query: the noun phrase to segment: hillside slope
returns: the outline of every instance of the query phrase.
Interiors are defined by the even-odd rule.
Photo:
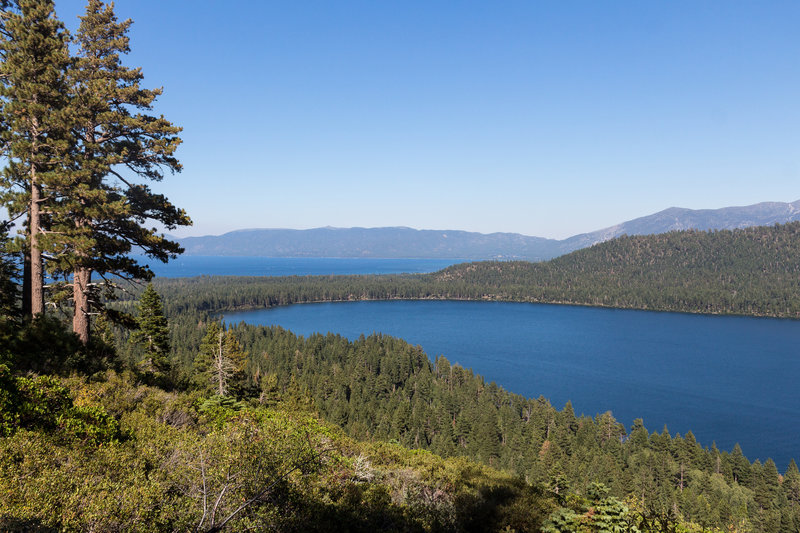
[[[505,298],[630,308],[715,313],[727,313],[800,317],[800,222],[785,225],[710,232],[688,231],[646,236],[625,236],[542,263],[508,262],[491,262],[456,265],[430,276],[435,282],[458,286],[479,287],[491,294]]]
[[[192,531],[361,532],[396,531],[415,532],[536,531],[558,505],[552,494],[508,474],[463,458],[448,459],[383,442],[360,442],[347,437],[340,429],[317,419],[301,404],[279,399],[269,404],[201,397],[195,392],[169,392],[135,383],[131,376],[106,373],[101,380],[11,377],[0,365],[0,395],[6,413],[17,414],[11,424],[0,424],[0,531]]]

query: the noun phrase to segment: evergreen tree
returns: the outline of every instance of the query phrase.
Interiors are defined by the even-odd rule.
[[[152,181],[161,181],[165,170],[176,172],[182,168],[173,154],[181,141],[177,135],[181,130],[165,119],[148,114],[161,89],[145,89],[140,86],[143,76],[141,69],[122,66],[120,56],[130,51],[128,33],[132,20],[118,22],[112,7],[98,0],[89,0],[75,39],[79,51],[69,71],[72,141],[71,167],[68,176],[69,194],[61,198],[61,211],[67,215],[57,219],[60,244],[57,266],[59,272],[73,275],[72,292],[74,304],[73,330],[84,343],[88,343],[90,328],[89,317],[93,307],[99,306],[100,299],[92,295],[99,289],[90,279],[95,272],[109,285],[111,276],[149,280],[153,277],[152,271],[128,256],[134,246],[150,257],[166,262],[182,251],[179,245],[143,225],[149,221],[156,221],[168,229],[192,223],[185,212],[171,204],[166,197],[151,191],[147,185],[133,182],[131,178],[136,176]]]
[[[17,267],[7,252],[8,236],[8,226],[7,222],[0,222],[0,362],[6,353],[10,351],[10,347],[13,336],[19,325],[19,316],[17,302],[18,287],[15,281],[17,274]]]
[[[18,6],[5,1],[1,12],[0,51],[3,60],[0,66],[0,136],[7,165],[0,178],[0,200],[13,219],[26,218],[26,237],[24,245],[25,267],[23,285],[23,312],[30,317],[44,313],[44,271],[43,252],[53,248],[52,235],[49,231],[48,220],[55,212],[55,204],[63,191],[58,187],[69,148],[68,132],[66,71],[70,60],[67,46],[68,35],[61,22],[55,18],[53,0],[19,0]]]
[[[246,355],[230,329],[226,329],[220,322],[212,322],[207,328],[201,345],[200,352],[197,356],[194,363],[194,380],[197,385],[222,397],[228,396],[232,392],[240,392],[244,383],[245,376],[244,372],[245,368]]]
[[[787,499],[795,510],[800,505],[800,472],[793,458],[791,459],[783,479],[782,488]]]
[[[141,344],[144,349],[144,359],[140,364],[140,368],[148,379],[156,383],[164,383],[170,371],[169,355],[170,351],[168,324],[163,312],[163,308],[160,297],[151,284],[148,285],[140,297],[138,305],[138,315],[136,319],[137,328],[131,335],[131,341]]]
[[[744,456],[740,445],[736,443],[730,455],[733,476],[733,480],[741,485],[748,486],[751,484],[752,476],[751,466],[748,460]]]

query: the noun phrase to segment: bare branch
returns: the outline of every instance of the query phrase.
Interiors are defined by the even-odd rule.
[[[109,168],[108,170],[110,174],[112,174],[117,177],[117,178],[128,186],[128,187],[133,188],[134,186],[113,169]]]

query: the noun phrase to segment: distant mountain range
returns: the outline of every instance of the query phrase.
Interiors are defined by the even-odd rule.
[[[767,202],[744,206],[696,210],[672,207],[648,216],[642,217],[590,233],[580,234],[561,241],[562,249],[559,255],[590,246],[623,235],[648,235],[688,229],[705,230],[737,229],[746,227],[779,224],[800,220],[800,200],[791,203]]]
[[[450,230],[420,230],[404,227],[360,228],[338,228],[328,227],[303,230],[281,229],[251,229],[234,231],[218,236],[188,237],[179,240],[189,255],[290,257],[444,258],[477,260],[484,259],[512,259],[545,260],[623,235],[643,235],[690,229],[707,230],[731,229],[788,222],[800,220],[800,200],[790,203],[766,202],[748,206],[695,210],[673,207],[648,216],[642,217],[589,233],[576,235],[563,240],[549,239],[512,233],[496,233],[488,234]]]

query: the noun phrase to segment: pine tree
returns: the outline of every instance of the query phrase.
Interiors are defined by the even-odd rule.
[[[111,6],[98,0],[89,0],[75,39],[79,51],[69,71],[71,122],[73,138],[71,169],[67,176],[68,194],[61,199],[61,212],[66,214],[57,220],[61,248],[56,261],[58,272],[73,275],[72,291],[74,304],[73,329],[84,343],[88,343],[92,308],[100,306],[97,285],[92,283],[92,274],[97,272],[107,287],[111,282],[110,276],[150,280],[153,272],[128,256],[134,246],[150,257],[165,262],[182,251],[179,245],[143,225],[149,221],[156,221],[168,229],[192,224],[185,212],[171,204],[167,198],[151,191],[147,185],[131,181],[137,176],[154,182],[163,179],[165,169],[174,173],[182,169],[174,153],[181,141],[177,135],[181,130],[165,119],[148,114],[161,89],[145,89],[140,86],[143,76],[141,69],[122,66],[120,56],[130,51],[128,33],[132,20],[118,22]]]
[[[783,479],[782,488],[787,499],[792,505],[793,509],[800,506],[800,472],[793,458],[791,459]]]
[[[144,349],[144,359],[140,364],[140,368],[148,379],[156,383],[164,384],[170,370],[169,354],[170,350],[168,322],[164,315],[160,297],[151,284],[148,284],[139,299],[138,308],[139,313],[136,319],[137,329],[131,334],[131,341],[142,345]]]
[[[14,280],[17,276],[17,268],[7,252],[8,236],[8,222],[0,222],[0,362],[6,353],[10,351],[11,340],[19,325],[19,312],[17,304],[18,287]]]
[[[62,173],[68,151],[67,83],[65,74],[70,61],[67,45],[68,35],[61,22],[55,18],[53,0],[19,0],[17,7],[13,2],[4,2],[1,10],[0,52],[3,60],[0,66],[0,136],[7,165],[0,179],[0,200],[7,209],[12,220],[26,217],[26,237],[24,247],[25,268],[23,284],[23,312],[30,317],[44,313],[44,272],[43,251],[53,248],[52,234],[48,232],[48,221],[61,192],[55,185]]]
[[[208,326],[199,351],[194,363],[194,381],[200,387],[210,391],[221,397],[227,396],[231,393],[241,389],[245,378],[244,371],[246,355],[230,329],[226,330],[223,324],[215,321]]]
[[[730,455],[733,476],[733,480],[739,484],[745,486],[750,486],[752,478],[752,468],[750,463],[744,456],[740,445],[736,443]]]

